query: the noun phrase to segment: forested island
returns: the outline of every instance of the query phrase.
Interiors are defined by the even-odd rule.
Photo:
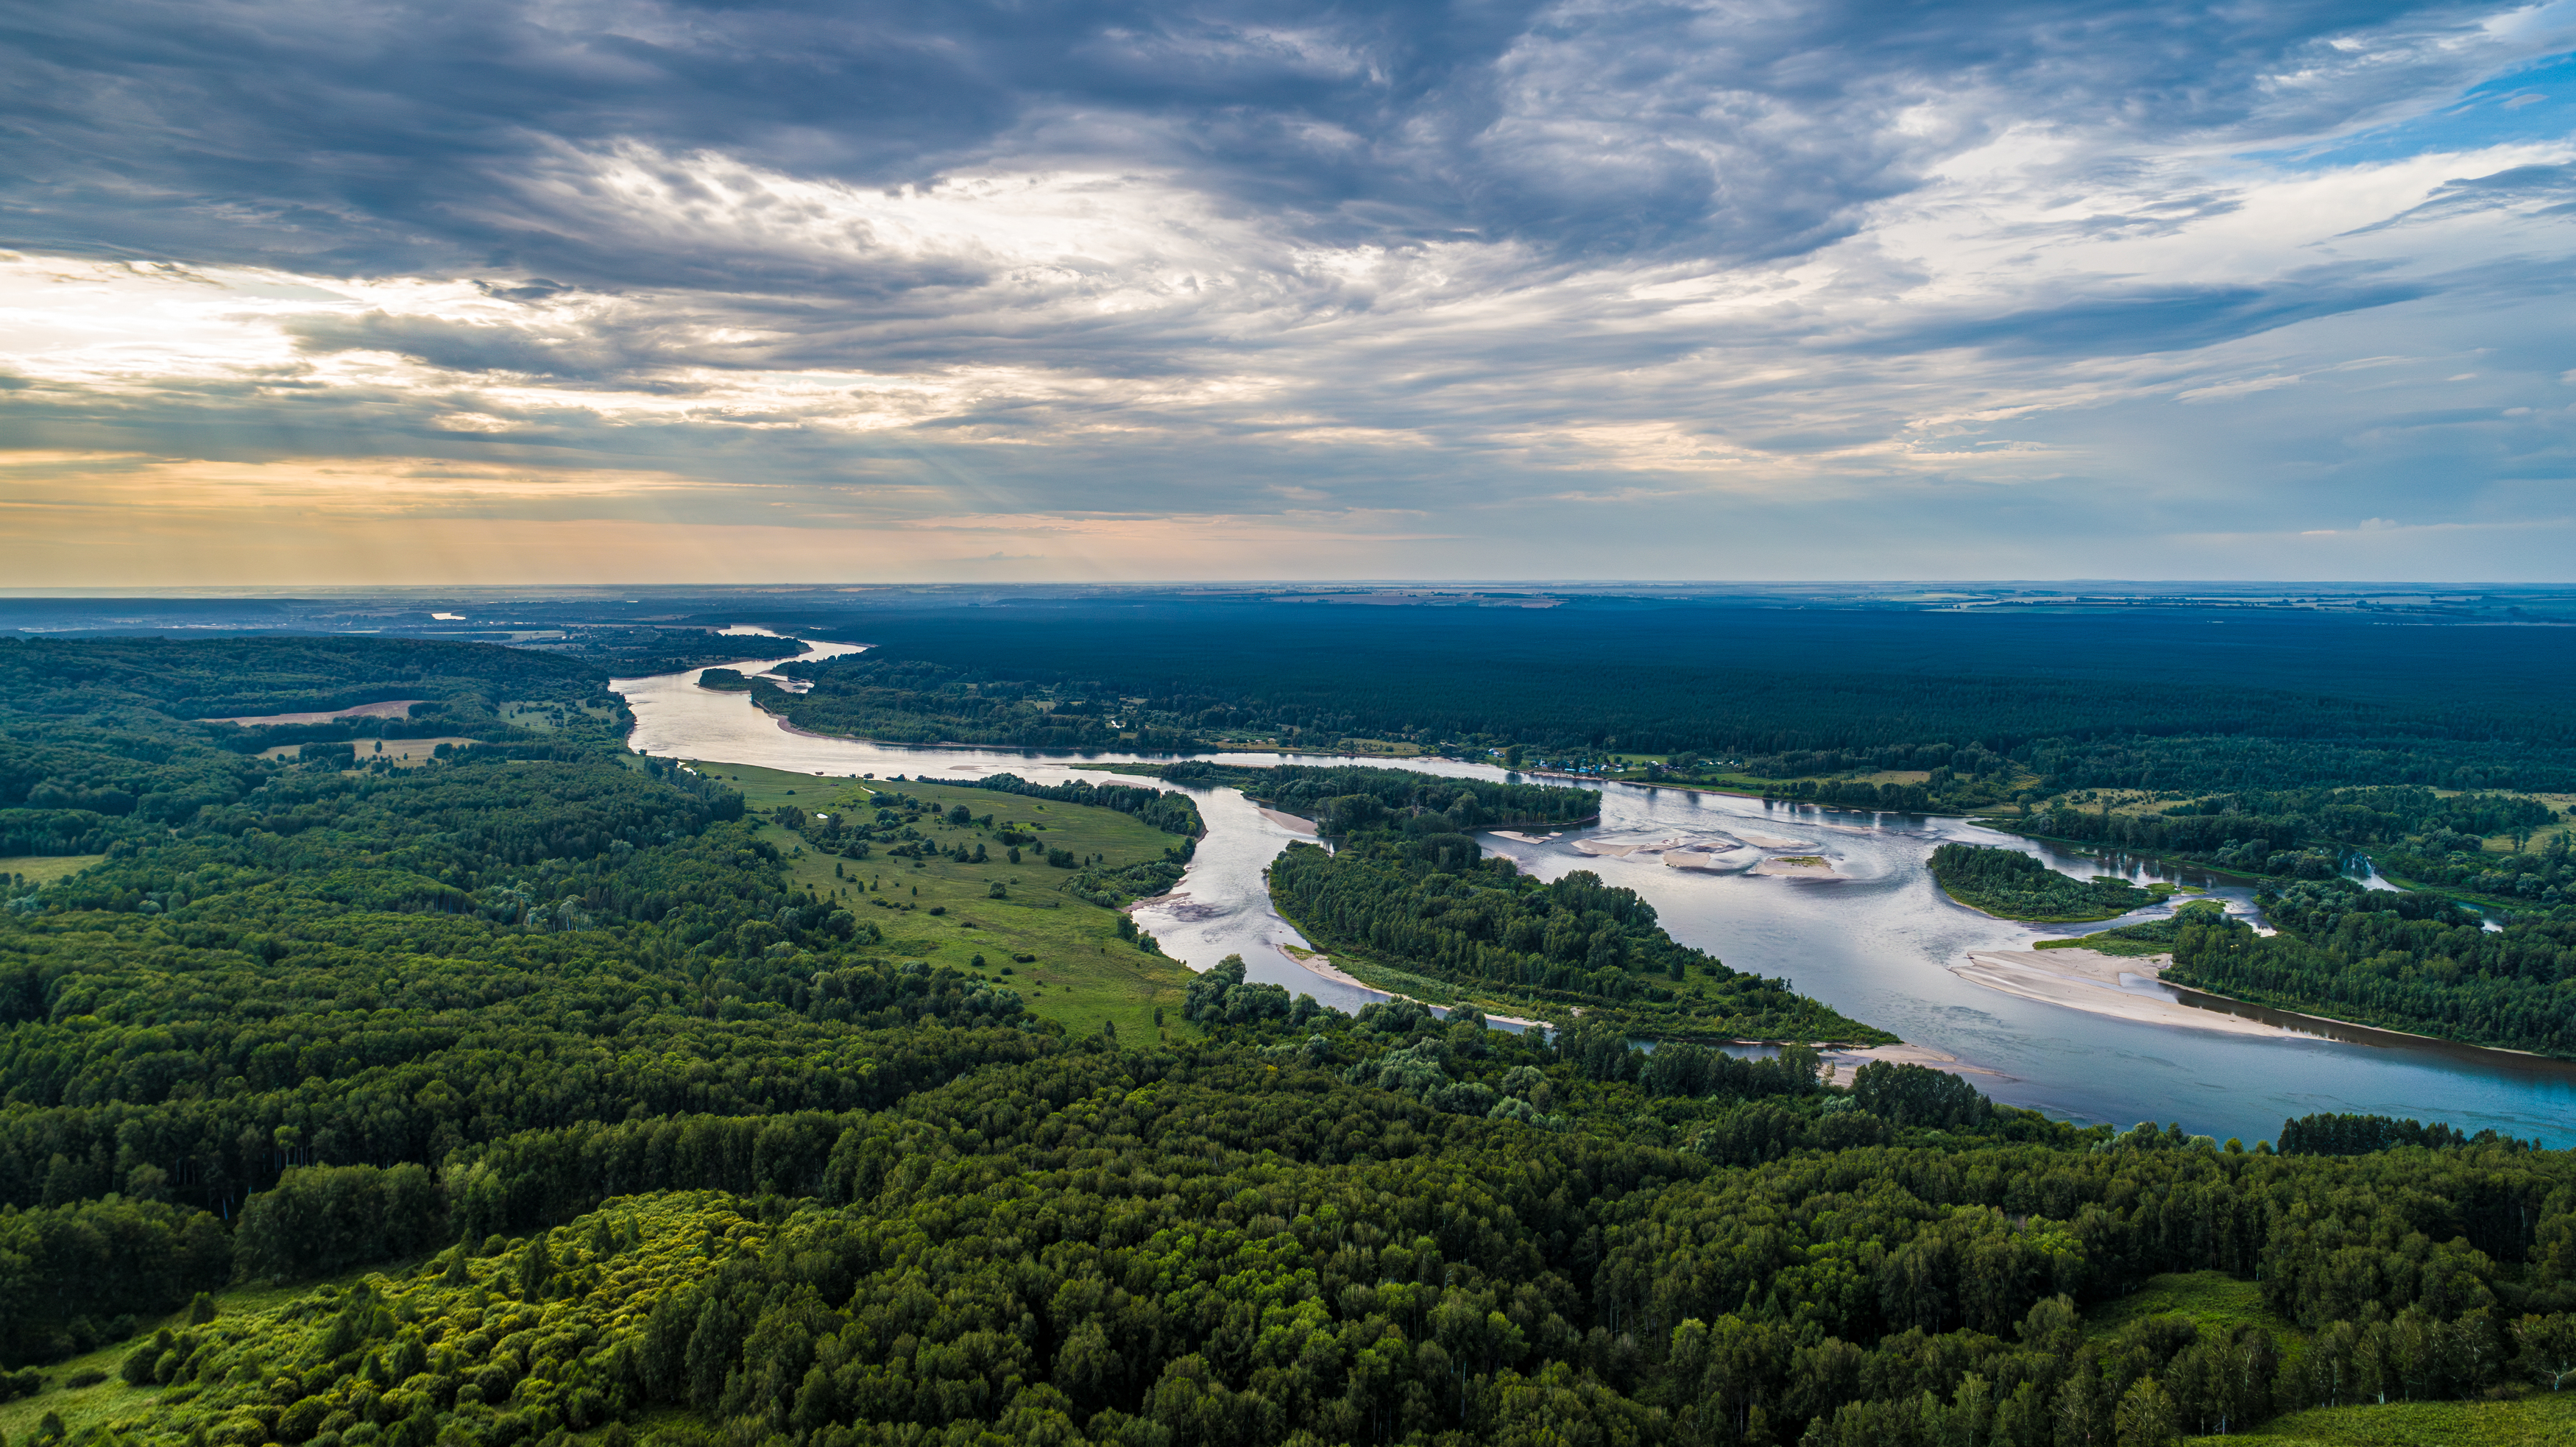
[[[1462,818],[1566,811],[1565,791],[1314,772],[1269,781],[1334,828],[1340,852],[1290,851],[1273,885],[1319,929],[1432,978],[1594,999],[1566,1030],[1512,1035],[1402,1001],[1347,1015],[1219,969],[1181,972],[1115,908],[1171,874],[1201,827],[1187,797],[1158,788],[836,779],[635,757],[596,667],[476,646],[281,640],[0,645],[0,826],[21,841],[0,934],[0,1421],[11,1442],[319,1447],[824,1447],[941,1442],[1200,1444],[2145,1444],[2282,1422],[2311,1437],[2435,1411],[2446,1429],[2564,1433],[2576,1346],[2576,1158],[2437,1122],[2317,1117],[2248,1147],[2161,1126],[2081,1127],[1993,1104],[1960,1078],[1880,1062],[1837,1076],[1801,1047],[1750,1061],[1676,1037],[1774,1024],[1773,1038],[1841,1038],[1817,1005],[1674,944],[1627,892],[1491,869]],[[2462,928],[2447,915],[2381,922],[2321,883],[2282,896],[2302,950]],[[196,719],[305,713],[423,698],[454,747],[398,766],[368,747],[414,719],[240,726]],[[1674,1025],[1650,1054],[1630,1026]]]
[[[2081,922],[2113,918],[2156,902],[2161,895],[2109,875],[2080,881],[2052,869],[2035,857],[2015,850],[1948,842],[1933,849],[1927,868],[1945,892],[1960,903],[2003,918],[2042,923]]]

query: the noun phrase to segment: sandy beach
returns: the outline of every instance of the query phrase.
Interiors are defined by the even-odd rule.
[[[1257,810],[1264,818],[1294,833],[1309,836],[1318,835],[1317,825],[1311,820],[1266,807],[1261,807]]]
[[[200,722],[227,722],[245,726],[315,724],[347,718],[408,718],[410,708],[426,700],[406,699],[361,705],[342,710],[287,713],[259,716],[242,716],[204,719]]]
[[[1808,864],[1789,858],[1774,857],[1764,860],[1749,872],[1767,876],[1815,879],[1842,879],[1847,877],[1839,872],[1831,863]]]
[[[1918,1065],[1955,1074],[1983,1076],[1998,1079],[2011,1079],[2001,1072],[1964,1062],[1946,1052],[1928,1046],[1900,1043],[1886,1046],[1830,1048],[1820,1051],[1823,1061],[1836,1069],[1837,1083],[1848,1085],[1851,1075],[1863,1065],[1873,1062]]]
[[[2162,955],[2146,957],[2117,956],[2086,949],[1974,952],[1951,970],[1972,983],[2018,997],[2127,1020],[2270,1038],[2292,1038],[2299,1032],[2215,1011],[2198,1009],[2168,997],[2134,988],[2139,983],[2151,984],[2171,957]],[[2122,975],[2132,983],[2124,988]]]

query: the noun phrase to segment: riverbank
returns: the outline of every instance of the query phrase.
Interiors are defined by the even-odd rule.
[[[1553,771],[1521,770],[1525,773],[1576,779],[1595,784],[1620,784],[1643,789],[1666,789],[1752,799],[1807,808],[1840,810],[1866,813],[1877,812],[1905,814],[1928,818],[1950,818],[1978,821],[1979,812],[1994,805],[1952,809],[1931,808],[1895,809],[1879,805],[1834,803],[1813,799],[1803,799],[1780,793],[1777,788],[1754,788],[1656,779],[1564,774]]]
[[[1446,1012],[1459,1003],[1474,1005],[1474,1001],[1463,998],[1447,1002],[1421,1000],[1383,985],[1372,983],[1333,965],[1329,957],[1318,951],[1282,944],[1276,948],[1300,967],[1322,978],[1351,987],[1387,994],[1391,999],[1411,1001]],[[1528,1029],[1552,1030],[1557,1028],[1553,1022],[1498,1013],[1476,1004],[1477,1009],[1489,1020]]]

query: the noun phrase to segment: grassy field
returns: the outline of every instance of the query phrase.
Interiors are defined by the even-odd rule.
[[[128,1386],[117,1373],[126,1356],[161,1327],[184,1328],[185,1309],[164,1317],[144,1321],[133,1338],[42,1368],[46,1388],[34,1396],[0,1404],[0,1441],[30,1442],[47,1413],[59,1414],[71,1438],[93,1425],[117,1426],[157,1403],[167,1388]],[[401,1276],[418,1264],[416,1258],[356,1268],[340,1275],[301,1281],[286,1287],[236,1287],[214,1294],[221,1315],[237,1317],[268,1311],[305,1297],[323,1283],[349,1287],[371,1275]],[[90,1372],[104,1373],[104,1381],[75,1389],[65,1384]]]
[[[953,967],[1017,989],[1034,1013],[1086,1034],[1111,1023],[1122,1041],[1141,1044],[1156,1039],[1155,1009],[1162,1008],[1168,1038],[1192,1038],[1180,1008],[1193,973],[1175,960],[1146,953],[1118,936],[1119,912],[1076,898],[1063,888],[1074,873],[1044,864],[1043,849],[1062,848],[1082,857],[1099,854],[1110,869],[1157,858],[1181,840],[1116,812],[936,783],[835,778],[704,761],[692,766],[742,792],[751,815],[764,818],[786,803],[826,814],[854,808],[873,815],[873,790],[900,791],[947,809],[956,803],[1037,836],[1043,842],[1014,866],[999,843],[981,828],[923,820],[919,827],[936,842],[985,843],[991,863],[890,859],[879,845],[865,861],[800,849],[800,841],[771,823],[762,832],[790,853],[796,881],[823,895],[847,900],[855,914],[885,932],[884,954]],[[992,884],[1001,883],[1009,898],[991,898]]]
[[[67,877],[104,860],[107,856],[103,854],[70,856],[0,856],[0,875],[14,874],[22,876],[32,883],[45,884]]]
[[[2540,1393],[2510,1401],[2418,1403],[2316,1409],[2283,1417],[2248,1432],[2224,1437],[2186,1438],[2195,1447],[2218,1447],[2240,1443],[2277,1447],[2562,1447],[2576,1440],[2576,1392]]]
[[[2271,1447],[2533,1447],[2576,1442],[2576,1391],[2501,1401],[2414,1403],[2316,1409],[2290,1415],[2237,1435],[2186,1439],[2197,1447],[2220,1447],[2232,1443],[2267,1444]],[[2297,1328],[2265,1307],[2258,1284],[2210,1271],[2159,1275],[2131,1295],[2095,1306],[2086,1315],[2087,1335],[2104,1340],[2144,1317],[2173,1313],[2190,1318],[2207,1338],[2255,1325],[2270,1332],[2286,1351],[2302,1338]]]
[[[2300,1335],[2294,1325],[2264,1307],[2258,1282],[2237,1280],[2219,1271],[2173,1273],[2154,1276],[2136,1293],[2094,1306],[2085,1317],[2089,1335],[2108,1338],[2135,1321],[2151,1316],[2177,1314],[2191,1319],[2204,1335],[2230,1335],[2248,1324],[2263,1327],[2285,1345]]]
[[[396,767],[409,768],[426,764],[434,757],[436,748],[442,745],[464,748],[477,741],[463,736],[441,736],[421,739],[357,741],[356,766],[364,766],[380,755],[390,760]],[[256,756],[265,759],[295,759],[303,746],[299,743],[265,748]]]

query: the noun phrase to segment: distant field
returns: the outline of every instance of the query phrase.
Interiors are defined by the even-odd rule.
[[[2240,1442],[2268,1447],[2462,1447],[2565,1447],[2576,1440],[2576,1392],[2540,1393],[2514,1401],[2418,1403],[2316,1409],[2287,1416],[2242,1434],[2185,1439],[2196,1447],[2222,1447]]]
[[[1119,914],[1062,892],[1073,871],[1051,868],[1035,850],[1014,866],[987,835],[924,820],[920,829],[937,841],[985,841],[994,859],[986,865],[888,858],[881,849],[862,862],[808,851],[792,859],[796,882],[838,899],[886,933],[883,954],[956,968],[1017,989],[1035,1013],[1083,1034],[1113,1023],[1122,1042],[1141,1043],[1156,1039],[1154,1009],[1162,1006],[1170,1038],[1194,1038],[1180,1008],[1193,973],[1178,961],[1144,953],[1117,935]],[[1181,839],[1111,810],[1039,801],[991,791],[925,782],[831,778],[725,763],[697,763],[695,767],[743,793],[751,816],[764,817],[785,803],[818,812],[876,808],[871,790],[901,791],[946,808],[958,804],[1036,833],[1046,846],[1103,855],[1112,867],[1158,858]],[[763,834],[790,850],[799,842],[764,824]],[[990,898],[993,882],[1003,883],[1009,899]],[[871,908],[870,898],[884,900],[895,909]],[[1036,955],[1032,963],[1016,963],[1014,954]]]
[[[2259,1282],[2235,1279],[2220,1271],[2170,1273],[2151,1277],[2141,1289],[2125,1297],[2095,1305],[2085,1316],[2088,1333],[2106,1338],[2141,1318],[2171,1313],[2189,1317],[2203,1333],[2231,1334],[2247,1325],[2261,1326],[2285,1342],[2300,1335],[2294,1325],[2263,1306]]]
[[[66,856],[0,856],[0,874],[15,874],[23,876],[33,883],[43,884],[67,877],[102,861],[108,856],[101,854]]]
[[[387,758],[398,767],[416,767],[432,760],[439,745],[448,745],[461,748],[477,741],[463,736],[443,736],[422,739],[382,740],[355,740],[357,765],[362,766],[379,756]],[[258,757],[265,759],[296,759],[304,744],[277,745],[260,751]]]

